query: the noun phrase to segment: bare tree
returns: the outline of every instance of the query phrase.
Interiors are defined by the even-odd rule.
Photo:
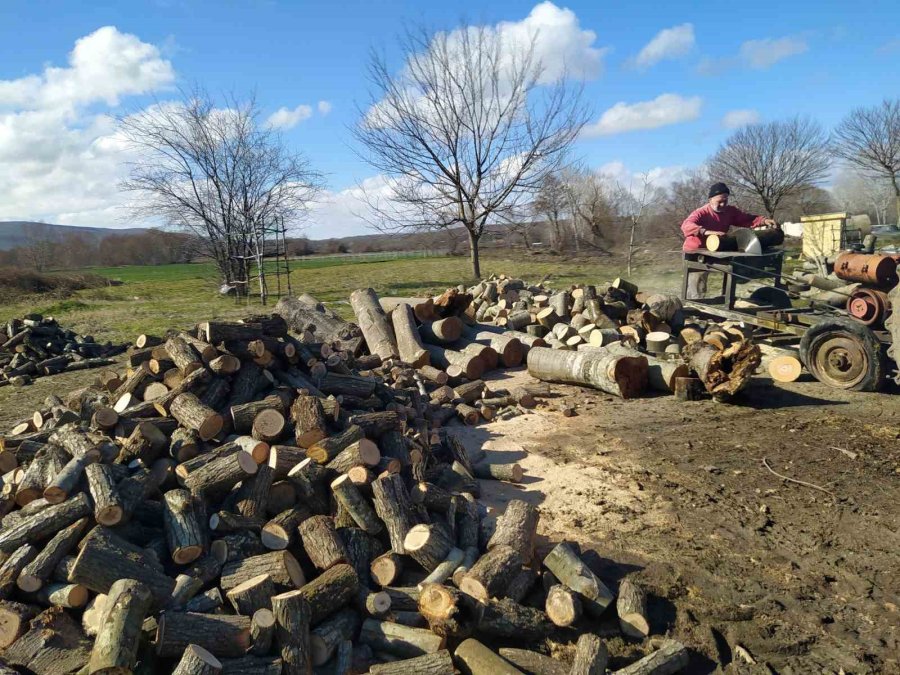
[[[532,211],[535,216],[545,219],[550,227],[553,239],[553,251],[562,252],[564,244],[564,226],[569,215],[568,210],[570,203],[566,196],[562,182],[554,173],[546,176],[532,203]]]
[[[571,217],[576,252],[580,252],[581,244],[605,251],[611,241],[611,229],[614,225],[615,214],[613,208],[615,185],[609,178],[583,167],[576,167],[562,171],[562,181]]]
[[[900,226],[900,99],[885,100],[878,106],[854,109],[841,122],[834,131],[832,137],[832,146],[836,155],[870,175],[886,179],[893,188],[898,221]]]
[[[247,259],[260,257],[260,235],[265,229],[281,219],[288,223],[297,223],[306,215],[308,205],[321,188],[321,179],[302,156],[289,152],[276,132],[259,124],[259,110],[252,98],[245,102],[228,99],[224,108],[217,107],[211,97],[200,89],[184,94],[180,102],[159,104],[120,120],[121,135],[140,158],[132,163],[129,178],[122,183],[122,189],[136,193],[139,198],[131,209],[135,215],[165,220],[168,224],[195,235],[215,262],[223,280],[240,292],[248,291]]]
[[[47,227],[42,224],[30,224],[25,237],[26,244],[20,248],[19,257],[28,267],[38,272],[44,272],[52,265],[57,256],[56,245],[51,236]]]
[[[893,188],[889,181],[883,177],[871,177],[845,171],[838,175],[831,192],[834,200],[841,210],[856,213],[866,213],[872,215],[875,223],[887,223],[889,218],[895,215],[891,210],[896,207],[896,202]]]
[[[783,199],[803,187],[820,183],[827,175],[830,164],[827,140],[820,126],[809,119],[796,118],[786,121],[749,125],[738,130],[727,139],[710,161],[710,174],[716,180],[724,181],[738,192],[758,198],[769,217],[773,218]]]
[[[710,182],[708,169],[704,166],[686,171],[681,177],[670,184],[667,190],[665,198],[660,206],[662,213],[669,223],[673,234],[682,237],[680,225],[689,214],[707,203],[707,198]]]
[[[616,202],[616,210],[626,219],[628,230],[627,263],[627,273],[631,275],[633,267],[633,260],[638,241],[637,236],[640,230],[662,202],[665,195],[664,191],[653,185],[653,181],[648,173],[638,174],[628,187],[618,183],[615,194]]]
[[[545,84],[541,64],[534,54],[534,40],[518,45],[493,28],[463,25],[455,31],[430,34],[425,29],[408,32],[400,43],[406,64],[395,76],[382,56],[373,54],[368,70],[373,87],[370,104],[353,130],[367,161],[389,180],[383,193],[367,192],[366,199],[371,209],[370,222],[381,231],[466,228],[473,275],[480,277],[479,241],[489,223],[498,222],[518,205],[528,202],[546,177],[560,169],[569,148],[588,119],[579,88],[568,86],[564,78]]]

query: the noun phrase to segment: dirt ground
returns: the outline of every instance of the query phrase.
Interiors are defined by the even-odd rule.
[[[690,647],[692,673],[900,673],[900,490],[900,394],[846,394],[808,380],[780,386],[761,374],[739,400],[729,405],[706,401],[682,403],[669,396],[624,401],[594,391],[554,385],[559,394],[528,415],[457,431],[470,448],[483,447],[493,460],[521,462],[528,476],[522,487],[482,480],[485,498],[499,510],[512,497],[530,500],[541,508],[541,554],[560,539],[576,540],[605,582],[614,588],[624,575],[634,575],[650,591],[653,634],[674,636]],[[0,389],[0,430],[34,410],[49,392],[67,391],[90,382],[93,374],[75,373],[43,379],[23,390]],[[610,636],[611,670],[633,659],[646,645],[624,642],[612,625],[600,628]],[[503,387],[529,377],[522,369],[497,376],[495,385]],[[821,487],[817,489],[779,479],[763,465],[764,458],[775,472]],[[559,409],[575,405],[578,415],[564,418]]]
[[[842,393],[808,379],[783,386],[760,374],[739,401],[729,404],[701,401],[683,403],[670,396],[627,401],[574,387],[554,386],[559,395],[533,414],[459,431],[470,447],[484,447],[494,459],[520,461],[528,474],[524,487],[489,482],[486,497],[499,505],[512,498],[527,499],[540,506],[542,543],[547,547],[563,538],[580,541],[583,551],[594,552],[595,571],[613,587],[624,575],[634,575],[654,594],[650,607],[654,634],[671,634],[693,650],[689,672],[788,673],[900,673],[900,504],[900,397],[896,394]],[[610,641],[611,670],[640,647],[615,638]],[[821,487],[817,489],[781,480],[764,466],[763,460],[777,473]],[[558,410],[577,405],[578,416],[565,418]],[[513,373],[509,382],[529,376]]]

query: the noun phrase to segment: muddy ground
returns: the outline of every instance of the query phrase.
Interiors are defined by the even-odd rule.
[[[690,672],[791,673],[900,673],[900,399],[900,394],[847,394],[808,380],[780,386],[761,374],[739,400],[727,405],[706,401],[683,403],[666,396],[627,401],[574,387],[554,386],[560,396],[517,419],[457,430],[471,448],[484,447],[495,460],[520,462],[527,471],[526,485],[519,486],[483,481],[485,497],[499,509],[511,498],[524,498],[540,506],[542,551],[562,538],[578,540],[601,577],[614,588],[624,575],[635,575],[652,594],[650,607],[654,635],[670,634],[691,648]],[[51,391],[67,391],[92,379],[92,374],[75,373],[43,379],[26,389],[0,391],[0,429],[27,414]],[[600,627],[610,635],[611,669],[630,661],[647,646],[622,641],[612,625]],[[522,370],[497,376],[500,387],[529,377]],[[766,470],[763,459],[777,472],[821,489],[788,482]],[[577,405],[578,416],[564,418],[559,409]]]

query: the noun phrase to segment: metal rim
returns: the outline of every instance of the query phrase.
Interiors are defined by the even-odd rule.
[[[853,335],[842,332],[833,332],[820,335],[810,347],[809,368],[817,380],[837,388],[852,389],[865,379],[870,369],[870,359],[864,344]]]

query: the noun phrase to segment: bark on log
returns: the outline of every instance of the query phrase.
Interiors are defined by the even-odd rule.
[[[173,561],[179,565],[189,564],[201,556],[206,546],[206,521],[203,503],[188,490],[177,489],[168,491],[163,495],[164,509],[164,528],[167,544]]]
[[[570,545],[565,542],[561,542],[548,554],[543,563],[561,583],[581,595],[586,609],[596,616],[600,616],[614,599],[614,595],[590,569]]]
[[[90,514],[91,510],[90,501],[86,494],[81,494],[60,504],[49,506],[23,519],[0,532],[0,551],[10,553],[26,543],[38,542],[48,537],[81,518]]]
[[[501,596],[513,576],[522,566],[524,562],[519,552],[515,549],[505,545],[496,545],[483,555],[462,578],[459,588],[481,602],[487,602],[490,598]]]
[[[287,675],[308,675],[311,671],[310,627],[311,610],[308,602],[300,591],[292,591],[272,597],[273,613],[276,620],[276,636],[282,660],[282,674]]]
[[[432,322],[425,322],[419,327],[419,332],[423,340],[429,344],[440,345],[448,345],[453,343],[460,339],[463,329],[463,322],[457,317],[452,316]]]
[[[471,380],[480,378],[485,373],[485,365],[481,358],[476,355],[468,354],[458,351],[440,346],[427,344],[425,347],[430,353],[432,363],[444,369],[448,369],[452,366],[456,366],[461,370],[461,374]]]
[[[311,660],[313,666],[321,666],[331,659],[340,644],[345,641],[353,639],[360,625],[361,620],[357,612],[351,609],[343,609],[325,621],[321,623],[312,630],[310,636]]]
[[[580,636],[577,642],[575,656],[570,675],[605,675],[607,666],[608,656],[606,645],[595,635],[586,632]]]
[[[456,649],[454,655],[456,663],[464,675],[523,675],[523,673],[474,638],[464,640]]]
[[[6,599],[16,587],[16,580],[26,565],[36,557],[38,551],[33,545],[25,544],[13,552],[5,559],[0,567],[0,599]]]
[[[372,577],[379,586],[391,586],[398,580],[403,571],[403,559],[401,555],[393,551],[388,552],[375,558],[370,565],[370,572]]]
[[[111,586],[104,607],[104,612],[88,665],[88,671],[91,675],[103,673],[108,674],[131,673],[135,664],[143,621],[150,609],[153,599],[150,589],[143,584],[132,579],[120,579]]]
[[[186,376],[196,370],[203,368],[202,359],[193,346],[180,336],[174,336],[166,341],[165,346],[165,351],[181,372]]]
[[[732,344],[722,351],[704,342],[694,343],[685,347],[684,353],[693,371],[697,373],[707,391],[716,398],[727,399],[745,388],[761,361],[761,353],[758,346],[748,341],[742,340]]]
[[[476,627],[479,611],[477,604],[473,598],[452,587],[429,583],[424,585],[421,589],[418,605],[419,611],[425,618],[432,632],[446,638],[463,639],[472,635]]]
[[[377,535],[383,528],[382,524],[373,508],[354,484],[349,480],[349,476],[344,475],[331,482],[331,489],[335,497],[350,514],[359,527],[371,535]]]
[[[533,556],[539,515],[536,508],[532,505],[521,500],[514,499],[508,503],[505,511],[497,519],[495,532],[487,544],[489,550],[497,546],[508,546],[517,552],[525,564],[529,563]]]
[[[412,516],[412,509],[410,497],[403,480],[400,475],[396,474],[381,477],[372,484],[375,509],[379,517],[385,524],[393,551],[401,555],[406,553],[405,539],[414,523]]]
[[[394,332],[397,342],[399,356],[402,361],[416,368],[428,365],[430,360],[430,355],[423,346],[416,326],[411,307],[405,303],[399,303],[391,312],[391,318]]]
[[[385,313],[378,302],[378,297],[372,288],[354,290],[350,296],[350,303],[356,316],[358,323],[371,353],[377,354],[383,359],[397,358],[398,354],[396,338]]]
[[[158,568],[148,563],[147,554],[102,526],[96,526],[82,541],[80,551],[71,570],[69,577],[73,583],[81,584],[95,592],[108,594],[113,584],[120,579],[133,579],[141,582],[149,588],[154,598],[153,607],[157,608],[165,606],[169,601],[175,585],[174,579],[167,576]]]
[[[179,395],[171,403],[170,413],[182,426],[196,431],[201,440],[208,441],[218,435],[223,427],[224,422],[223,417],[202,403],[194,394],[187,392]]]
[[[8,666],[20,666],[29,672],[51,675],[62,675],[79,671],[86,665],[90,656],[92,645],[72,619],[63,609],[54,607],[46,610],[34,618],[30,625],[30,629],[4,652],[3,659]]]
[[[616,675],[671,675],[678,672],[689,664],[689,654],[684,645],[674,640],[666,640],[657,650],[633,663],[616,671]]]
[[[163,658],[179,658],[190,644],[194,644],[203,648],[218,657],[238,657],[243,655],[250,646],[250,618],[243,616],[164,611],[158,620],[156,639],[157,654]]]
[[[590,386],[626,399],[637,397],[647,388],[647,360],[643,357],[628,357],[590,352],[568,352],[544,348],[534,348],[529,351],[527,362],[529,374],[538,379],[555,382]]]
[[[437,652],[444,648],[446,643],[445,639],[425,629],[414,628],[395,623],[381,621],[369,618],[364,621],[360,630],[359,642],[367,645],[376,651],[382,651],[402,657],[409,658]]]
[[[107,465],[97,463],[89,465],[85,469],[89,491],[94,503],[94,518],[100,525],[113,526],[118,524],[123,520],[124,511],[120,496],[116,487],[113,470]]]
[[[363,438],[352,443],[345,448],[332,460],[326,464],[326,468],[339,473],[343,473],[356,466],[376,466],[381,458],[380,452],[377,445],[373,441]]]
[[[9,601],[0,601],[0,650],[5,650],[27,631],[29,622],[42,610],[39,606]]]
[[[281,315],[286,320],[289,327],[295,333],[300,334],[308,330],[312,331],[316,340],[326,342],[348,339],[362,335],[357,325],[345,321],[332,312],[318,310],[315,305],[306,304],[297,298],[288,296],[280,299],[274,309],[275,313]]]
[[[569,667],[558,660],[540,653],[524,649],[500,647],[499,652],[500,656],[527,675],[569,675]]]
[[[616,604],[617,613],[621,630],[626,636],[638,639],[642,639],[648,636],[650,631],[647,610],[647,598],[643,588],[625,578],[620,584]]]
[[[252,615],[250,632],[252,645],[250,649],[250,653],[262,656],[269,653],[275,636],[276,628],[276,620],[273,612],[269,609],[262,608],[258,610]]]
[[[245,582],[264,574],[269,575],[274,583],[279,586],[299,588],[305,584],[305,578],[302,569],[294,556],[289,551],[274,551],[228,562],[222,568],[221,572],[220,587],[226,591],[236,587]]]
[[[311,624],[316,625],[351,601],[357,594],[359,587],[357,576],[351,565],[346,564],[339,564],[327,570],[300,589],[310,606],[311,610]]]
[[[284,550],[290,546],[298,540],[298,526],[312,515],[309,509],[304,506],[296,506],[281,512],[262,526],[260,538],[265,547],[272,550]]]
[[[675,389],[675,382],[678,377],[687,377],[689,373],[689,367],[681,361],[663,359],[643,354],[621,343],[616,343],[604,348],[609,352],[624,356],[638,357],[642,356],[648,361],[648,385],[650,389],[667,393],[673,393]]]
[[[352,444],[364,438],[364,433],[361,427],[352,425],[344,431],[338,434],[324,438],[308,448],[307,456],[319,464],[327,464],[333,460],[346,448]]]
[[[328,434],[326,420],[322,405],[318,397],[300,394],[294,401],[291,408],[291,417],[294,423],[295,431],[295,441],[299,447],[306,449],[325,438]]]
[[[233,454],[217,458],[189,473],[184,480],[184,486],[193,492],[204,494],[211,501],[216,501],[226,494],[235,485],[253,475],[257,472],[258,468],[257,462],[250,453],[243,450],[239,450]]]
[[[490,600],[483,606],[477,629],[479,634],[498,638],[537,641],[544,639],[553,632],[554,626],[543,612],[533,608],[518,604],[510,599],[505,598],[500,600]]]
[[[473,468],[475,477],[481,479],[499,480],[514,483],[521,483],[524,477],[524,471],[519,463],[502,464],[486,462],[477,463]]]
[[[81,538],[82,534],[88,523],[88,518],[82,518],[62,529],[47,542],[34,558],[21,569],[16,582],[21,591],[30,592],[38,591],[52,576],[55,569],[65,556],[69,554]]]
[[[348,560],[348,554],[342,540],[336,531],[333,518],[329,516],[319,515],[310,518],[301,523],[298,528],[304,549],[312,562],[318,569],[325,570]]]
[[[334,473],[308,457],[290,470],[287,478],[295,488],[301,500],[306,505],[315,513],[322,514],[330,513],[330,499],[327,489],[328,482],[334,478]]]

